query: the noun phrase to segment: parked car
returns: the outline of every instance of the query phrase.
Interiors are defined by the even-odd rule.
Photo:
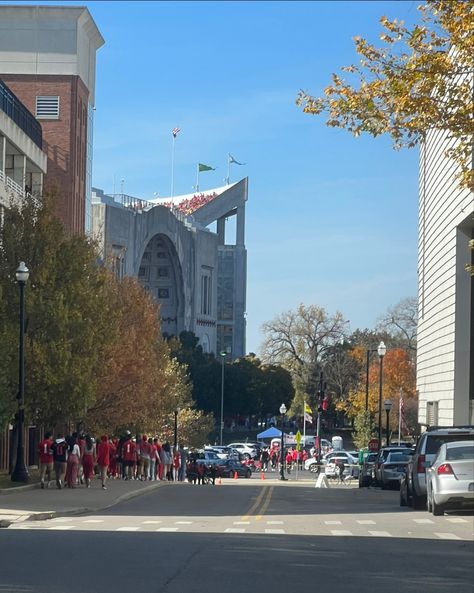
[[[427,510],[435,515],[443,515],[445,510],[452,509],[469,508],[474,509],[474,441],[464,441],[450,442],[442,444],[426,475],[427,485]]]
[[[421,509],[425,508],[426,502],[426,472],[429,468],[434,460],[439,449],[444,443],[470,440],[474,440],[474,426],[465,426],[439,427],[435,426],[429,428],[420,436],[416,445],[414,453],[407,466],[405,475],[401,477],[400,486],[400,506],[409,505],[416,509]]]
[[[317,459],[314,457],[310,457],[305,461],[304,466],[305,470],[317,473],[318,471],[319,465],[318,467]]]
[[[325,465],[324,472],[327,477],[331,478],[336,476],[336,468],[339,461],[343,461],[345,468],[342,476],[346,477],[350,475],[357,477],[359,472],[358,460],[349,453],[345,451],[334,451],[325,456],[324,461]]]
[[[395,452],[409,454],[413,452],[411,448],[400,447],[396,446],[390,446],[381,448],[377,456],[374,466],[374,483],[380,486],[382,482],[381,477],[381,471],[382,465],[386,460],[390,452]]]
[[[240,459],[240,455],[237,450],[230,447],[224,446],[220,446],[214,445],[216,446],[206,446],[204,451],[211,451],[216,453],[218,457],[222,459],[226,459],[233,458],[238,460]]]
[[[375,452],[368,452],[364,457],[362,464],[360,465],[359,478],[359,487],[368,487],[373,483],[374,479],[374,471],[375,463],[378,454]]]
[[[193,451],[189,453],[189,458],[194,459],[199,463],[204,463],[207,465],[219,465],[225,461],[218,456],[216,452],[207,450],[199,450],[197,451]]]
[[[223,477],[234,477],[234,474],[237,472],[238,477],[251,478],[252,472],[249,466],[244,465],[233,459],[228,459],[218,466],[219,475]]]
[[[406,473],[406,467],[411,456],[411,450],[404,449],[401,451],[390,451],[387,457],[380,467],[380,483],[383,490],[391,486],[399,486],[401,476]]]
[[[257,449],[253,446],[247,443],[232,443],[228,445],[228,446],[237,450],[243,457],[248,459],[257,457]]]

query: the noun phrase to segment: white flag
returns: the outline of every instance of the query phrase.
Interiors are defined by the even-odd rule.
[[[304,414],[304,418],[305,422],[313,423],[313,419],[312,417],[309,413],[305,412]]]

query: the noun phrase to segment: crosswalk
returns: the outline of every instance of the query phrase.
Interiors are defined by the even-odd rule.
[[[51,520],[24,522],[11,525],[9,529],[28,530],[45,530],[68,531],[103,530],[121,532],[145,532],[170,533],[200,531],[229,534],[268,535],[293,535],[297,533],[295,526],[289,526],[290,521],[275,519],[263,521],[233,520],[230,527],[228,521],[207,519],[187,520],[175,518],[143,519],[127,525],[118,525],[110,518],[60,517]],[[386,522],[381,520],[378,526],[376,520],[372,519],[320,520],[317,525],[315,524],[312,531],[314,535],[337,537],[368,537],[372,538],[419,537],[443,540],[461,540],[470,539],[470,534],[463,532],[459,534],[447,531],[433,531],[443,526],[446,527],[450,524],[459,529],[468,526],[470,520],[459,517],[445,517],[446,521],[442,523],[426,518],[411,518],[408,522],[408,530],[410,522],[422,530],[416,533],[409,530],[402,532],[398,528],[395,533],[387,530]]]

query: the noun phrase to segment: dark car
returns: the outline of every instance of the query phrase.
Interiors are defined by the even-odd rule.
[[[370,452],[365,455],[363,462],[360,467],[359,478],[359,487],[366,487],[370,486],[373,482],[374,478],[374,470],[375,462],[377,458],[377,452]]]
[[[229,477],[233,478],[236,472],[239,477],[250,478],[252,474],[250,467],[242,464],[237,461],[232,459],[228,459],[219,464],[218,469],[219,475],[222,477]]]
[[[391,452],[395,452],[404,454],[409,455],[413,453],[413,449],[404,447],[392,446],[387,447],[383,447],[379,452],[374,466],[374,481],[376,485],[382,485],[382,465],[387,459],[387,458]]]

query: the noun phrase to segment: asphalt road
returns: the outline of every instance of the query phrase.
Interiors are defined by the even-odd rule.
[[[398,493],[345,487],[316,490],[311,483],[280,483],[276,480],[224,480],[221,486],[194,486],[187,484],[172,484],[97,514],[17,524],[0,531],[0,592],[17,593],[210,593],[215,591],[225,593],[285,593],[314,590],[335,593],[403,593],[407,592],[474,593],[473,549],[474,519],[473,514],[458,514],[440,517],[398,507]]]

